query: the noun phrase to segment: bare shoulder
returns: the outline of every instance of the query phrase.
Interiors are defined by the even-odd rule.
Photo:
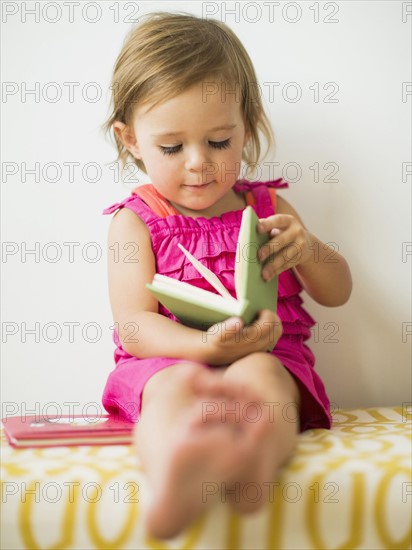
[[[113,238],[123,238],[138,237],[140,241],[141,239],[150,241],[150,235],[146,225],[140,217],[128,208],[122,208],[116,212],[111,221],[109,231],[109,241]]]
[[[277,194],[276,196],[277,214],[283,214],[290,215],[294,217],[299,220],[302,225],[304,226],[303,222],[299,214],[298,213],[289,202],[284,199],[284,198]]]
[[[112,308],[115,320],[119,321],[126,318],[139,311],[157,311],[157,302],[153,295],[145,288],[146,283],[151,282],[155,273],[155,260],[152,248],[149,230],[141,218],[131,210],[127,208],[123,208],[114,215],[110,225],[108,239],[108,262],[109,290]]]

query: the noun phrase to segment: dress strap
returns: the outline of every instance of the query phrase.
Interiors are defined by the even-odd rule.
[[[255,199],[252,192],[250,191],[246,191],[245,195],[246,201],[247,206],[250,206],[255,205]]]
[[[247,205],[255,205],[257,213],[260,217],[266,217],[276,213],[277,204],[276,191],[277,188],[285,188],[289,185],[281,179],[265,182],[259,182],[253,183],[244,181],[236,183],[236,191],[245,191]]]
[[[104,210],[102,214],[112,214],[118,210],[122,208],[127,208],[131,210],[137,214],[146,224],[146,225],[150,225],[158,219],[158,216],[154,209],[145,202],[140,196],[140,192],[136,194],[136,188],[128,197],[121,202],[112,205]]]
[[[173,215],[178,215],[179,213],[155,188],[152,184],[146,184],[137,187],[132,190],[132,195],[140,197],[155,214],[162,218]]]
[[[276,200],[277,202],[276,193],[276,189],[272,188],[268,188],[267,190],[269,194],[271,202],[273,209],[273,213],[276,213]],[[252,191],[248,190],[250,191],[246,191],[246,204],[249,205],[255,205],[256,201]]]

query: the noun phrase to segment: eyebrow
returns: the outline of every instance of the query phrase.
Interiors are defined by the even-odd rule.
[[[173,137],[182,135],[185,132],[170,132],[164,131],[166,132],[162,132],[151,134],[154,137]],[[230,130],[234,129],[237,125],[238,124],[227,124],[215,127],[214,127],[208,130],[208,132],[214,132],[220,130]]]

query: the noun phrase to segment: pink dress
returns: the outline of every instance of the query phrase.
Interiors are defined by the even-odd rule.
[[[156,272],[187,282],[210,291],[215,292],[187,260],[177,247],[179,242],[213,272],[217,273],[227,289],[235,296],[234,283],[234,266],[237,240],[243,210],[227,212],[218,217],[207,219],[202,217],[192,218],[181,215],[169,215],[160,218],[139,196],[133,195],[123,201],[106,209],[104,214],[110,214],[121,208],[129,208],[145,222],[151,235],[152,246],[156,261]],[[301,286],[291,270],[279,275],[278,304],[277,312],[283,324],[283,333],[272,352],[296,380],[301,395],[300,418],[300,431],[312,428],[331,428],[331,417],[329,403],[323,383],[314,368],[314,355],[305,343],[311,337],[311,328],[315,323],[311,316],[302,308]],[[116,367],[110,374],[105,387],[102,402],[106,410],[121,417],[137,422],[140,414],[142,392],[146,382],[159,370],[178,363],[178,359],[166,357],[139,358],[129,355],[123,348],[115,330],[113,339],[117,347],[114,354]],[[260,219],[274,214],[270,189],[288,187],[287,183],[277,180],[266,182],[236,182],[234,190],[240,193],[250,190],[253,194],[255,202],[254,208]],[[178,322],[174,316],[159,303],[159,313]],[[291,420],[296,416],[296,411],[284,411]],[[216,368],[209,365],[203,365],[209,368]]]

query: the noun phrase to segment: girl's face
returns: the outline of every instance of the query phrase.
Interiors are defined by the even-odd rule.
[[[205,94],[205,87],[200,82],[181,94],[154,107],[144,106],[137,109],[133,121],[134,146],[129,148],[134,156],[144,162],[147,172],[154,187],[182,213],[195,217],[213,215],[231,209],[235,195],[232,188],[239,176],[242,151],[248,138],[243,119],[238,95],[226,88],[212,94]],[[213,89],[208,82],[207,90]]]

